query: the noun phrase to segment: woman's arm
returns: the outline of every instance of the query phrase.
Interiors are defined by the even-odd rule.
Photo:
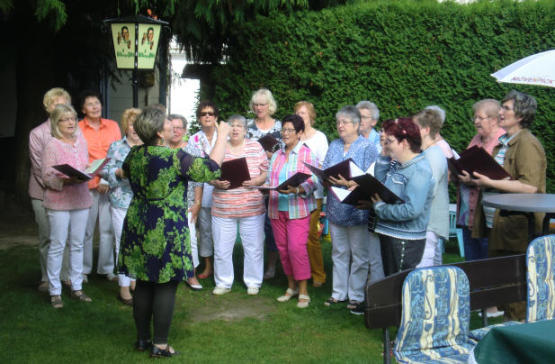
[[[64,180],[56,170],[52,167],[57,164],[57,153],[54,143],[54,139],[51,142],[47,144],[42,155],[42,179],[46,187],[53,190],[59,191],[63,190]]]
[[[117,150],[116,141],[110,145],[106,158],[110,159],[105,165],[101,171],[100,175],[103,179],[107,181],[111,189],[115,188],[119,182],[116,172],[121,164],[122,161],[118,159],[116,155]]]
[[[405,187],[405,192],[403,196],[406,202],[399,204],[387,204],[382,201],[379,201],[374,204],[374,209],[378,217],[385,220],[394,221],[406,221],[414,219],[424,212],[424,208],[428,199],[432,192],[435,182],[430,172],[424,173],[423,171],[418,173],[414,173],[408,181]]]

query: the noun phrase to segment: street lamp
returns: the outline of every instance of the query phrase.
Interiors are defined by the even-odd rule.
[[[168,22],[163,21],[140,15],[106,19],[103,22],[110,25],[116,61],[116,67],[119,69],[132,69],[133,107],[138,107],[138,69],[151,70],[154,68],[155,62],[162,26],[169,26]]]

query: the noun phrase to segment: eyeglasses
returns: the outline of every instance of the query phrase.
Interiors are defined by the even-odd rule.
[[[59,122],[75,121],[76,121],[76,118],[74,117],[68,117],[66,118],[60,119]]]
[[[253,107],[263,107],[269,104],[267,103],[255,103],[254,102]]]
[[[476,115],[471,119],[474,121],[482,121],[490,118],[490,116],[484,116],[486,117]]]
[[[296,130],[293,128],[283,128],[281,131],[282,134],[287,134],[296,133]]]
[[[200,117],[209,116],[215,116],[215,113],[213,112],[201,112],[200,115]]]
[[[352,121],[348,120],[339,120],[336,122],[336,126],[345,125],[347,125],[349,123],[353,123]]]

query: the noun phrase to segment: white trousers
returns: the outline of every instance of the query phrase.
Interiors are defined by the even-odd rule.
[[[31,199],[31,202],[36,222],[38,227],[39,241],[39,257],[41,272],[41,282],[48,282],[47,265],[48,253],[50,245],[50,227],[47,214],[47,210],[43,205],[43,200]],[[67,244],[64,252],[60,277],[62,281],[69,280],[69,249]]]
[[[346,227],[337,225],[330,223],[330,233],[332,241],[332,254],[333,268],[332,297],[338,300],[343,300],[347,299],[360,302],[364,301],[364,290],[368,274],[370,262],[370,235],[366,224]]]
[[[417,266],[417,268],[428,267],[442,264],[442,257],[440,245],[440,237],[436,233],[431,231],[426,231],[426,239],[425,246],[422,258],[420,262]]]
[[[204,258],[213,256],[214,252],[214,244],[212,230],[212,222],[211,207],[201,207],[198,216],[198,228],[199,232],[198,247],[198,252],[199,256]]]
[[[190,237],[191,251],[193,263],[194,268],[198,267],[199,263],[198,249],[197,240],[197,232],[195,224],[192,220],[192,215],[189,211],[187,214]]]
[[[127,211],[128,210],[111,206],[111,215],[113,227],[115,244],[115,265],[117,265],[119,254],[121,238],[122,230],[124,221]],[[118,274],[118,283],[120,287],[130,287],[130,282],[134,280],[127,276],[123,274]]]
[[[214,245],[214,274],[216,286],[220,287],[231,288],[234,280],[233,255],[233,250],[236,240],[238,224],[244,253],[243,276],[243,280],[246,286],[259,288],[262,284],[263,274],[264,219],[265,214],[255,216],[240,218],[223,218],[212,216],[212,220]]]
[[[367,280],[367,284],[372,283],[385,277],[383,266],[383,262],[381,254],[381,247],[379,237],[376,233],[369,232],[369,265],[370,263],[369,271],[369,275]]]
[[[91,274],[93,265],[93,239],[97,221],[99,222],[99,231],[100,237],[97,270],[97,274],[106,274],[113,273],[114,267],[114,239],[113,234],[109,199],[107,194],[101,194],[94,190],[90,190],[91,196],[93,201],[86,226],[84,246],[83,269],[83,274]]]
[[[53,210],[47,210],[50,226],[50,244],[47,263],[47,270],[50,295],[60,295],[62,290],[60,279],[60,274],[62,263],[64,249],[69,237],[70,266],[69,275],[73,291],[81,290],[82,286],[83,252],[83,242],[85,234],[86,223],[89,211],[88,209],[83,209],[79,210],[67,210],[63,211]]]

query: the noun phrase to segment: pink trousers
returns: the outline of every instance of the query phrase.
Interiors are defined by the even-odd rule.
[[[278,219],[270,219],[273,230],[275,241],[279,252],[282,265],[284,272],[287,276],[292,276],[296,281],[306,280],[311,277],[311,272],[309,259],[307,249],[307,243],[310,224],[310,215],[304,218],[296,219],[289,219],[289,214],[285,211],[279,211]]]

